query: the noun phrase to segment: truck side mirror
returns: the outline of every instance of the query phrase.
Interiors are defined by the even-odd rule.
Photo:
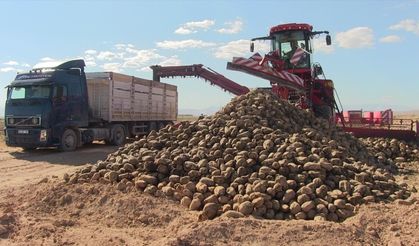
[[[253,54],[254,50],[254,44],[253,41],[250,45],[250,52],[252,52]]]
[[[326,43],[328,46],[331,45],[332,41],[331,43],[331,37],[328,33],[326,36]]]

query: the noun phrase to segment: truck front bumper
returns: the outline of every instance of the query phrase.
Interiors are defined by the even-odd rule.
[[[51,129],[26,128],[5,128],[6,145],[13,147],[33,148],[40,147],[52,147],[51,138]],[[41,139],[41,133],[43,130],[43,135]]]

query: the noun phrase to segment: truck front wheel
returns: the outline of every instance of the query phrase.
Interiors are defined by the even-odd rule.
[[[63,134],[61,138],[60,149],[60,150],[65,151],[73,151],[76,149],[77,145],[77,136],[74,130],[70,129],[66,129]]]
[[[112,144],[117,146],[121,146],[125,143],[126,137],[125,131],[123,127],[124,126],[119,125],[114,127],[113,126],[112,143]]]

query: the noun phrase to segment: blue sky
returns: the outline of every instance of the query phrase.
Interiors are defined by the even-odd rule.
[[[419,60],[419,0],[393,1],[387,0],[379,1],[212,1],[0,1],[0,29],[2,34],[0,40],[0,83],[1,89],[13,80],[17,72],[26,71],[33,67],[75,58],[84,58],[87,63],[87,71],[116,71],[149,79],[153,76],[148,66],[155,64],[172,65],[204,64],[231,79],[249,87],[267,87],[269,82],[255,77],[226,69],[226,63],[234,56],[250,56],[248,39],[266,35],[270,27],[279,24],[295,22],[312,24],[315,30],[326,30],[331,31],[333,46],[324,47],[324,36],[316,40],[315,61],[320,62],[327,77],[333,79],[344,109],[378,110],[391,107],[396,110],[419,110],[419,104]],[[229,101],[233,96],[199,79],[183,78],[162,80],[178,86],[180,112],[205,112],[209,109],[217,109]],[[6,90],[2,89],[0,96],[0,113],[3,114]],[[256,43],[256,49],[265,53],[268,43]]]

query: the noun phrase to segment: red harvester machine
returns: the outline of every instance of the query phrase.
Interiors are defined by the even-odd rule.
[[[253,54],[250,58],[234,57],[232,61],[227,63],[227,69],[238,71],[269,80],[272,91],[282,98],[304,109],[310,108],[316,116],[325,118],[341,126],[345,131],[353,133],[356,137],[379,137],[396,138],[410,141],[418,139],[419,122],[407,119],[399,120],[393,120],[391,111],[391,120],[387,117],[371,117],[371,114],[360,111],[353,111],[341,112],[336,102],[333,80],[326,79],[320,64],[312,62],[312,40],[316,35],[326,34],[326,44],[331,45],[331,38],[328,31],[313,31],[313,26],[306,24],[289,23],[272,27],[268,36],[251,39],[250,51],[254,51],[254,40],[269,40],[271,44],[271,51],[262,57],[259,53]],[[241,95],[247,93],[249,89],[200,64],[185,66],[151,66],[153,73],[153,80],[160,81],[160,77],[191,76],[200,77],[221,88],[235,95]]]

